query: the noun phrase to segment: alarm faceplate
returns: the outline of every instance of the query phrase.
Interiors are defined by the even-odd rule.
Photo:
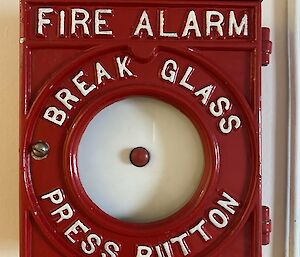
[[[215,1],[166,2],[162,1],[136,2],[109,1],[100,4],[95,1],[60,1],[44,3],[33,1],[22,1],[22,54],[21,151],[21,255],[28,256],[67,256],[175,257],[180,256],[232,256],[232,250],[239,256],[260,257],[262,238],[261,176],[260,165],[260,75],[262,63],[266,64],[267,56],[270,52],[262,42],[269,42],[260,25],[260,2],[252,1],[247,2]],[[181,204],[171,212],[160,217],[150,216],[137,222],[111,213],[93,196],[93,192],[98,193],[97,183],[86,182],[87,175],[92,169],[88,160],[82,165],[82,158],[98,158],[86,153],[89,147],[82,148],[85,136],[94,120],[128,99],[140,99],[144,104],[152,100],[174,108],[193,128],[195,141],[199,148],[199,159],[193,157],[192,148],[174,150],[174,163],[184,157],[186,161],[182,168],[178,163],[171,176],[187,178],[194,161],[199,167],[189,194]],[[172,151],[163,154],[157,149],[133,143],[127,147],[128,165],[141,173],[157,162],[157,156],[165,159],[171,167],[172,158],[163,157]],[[119,140],[116,135],[103,136],[99,143],[100,151],[99,164],[102,158],[120,161],[115,153],[104,157],[104,152]],[[117,172],[112,176],[112,193],[122,188],[113,182],[121,178]],[[104,178],[98,177],[103,183],[113,165],[107,166],[107,170],[99,165]],[[120,112],[115,112],[114,127],[121,126],[124,117],[116,117]],[[186,190],[174,180],[174,190],[183,194]],[[172,120],[165,129],[171,134],[176,122]],[[132,188],[140,181],[131,174]],[[147,214],[156,208],[154,203],[149,202]],[[171,194],[169,202],[176,202],[176,194]],[[179,141],[181,134],[177,131],[173,139]],[[155,193],[163,199],[163,189]],[[171,179],[166,181],[166,187],[170,187]],[[124,201],[123,205],[127,207],[132,203]]]

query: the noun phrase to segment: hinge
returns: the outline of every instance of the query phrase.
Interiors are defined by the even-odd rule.
[[[267,66],[270,62],[270,55],[272,52],[272,42],[270,40],[270,29],[266,27],[263,27],[262,30],[262,66]]]
[[[270,235],[272,228],[272,222],[270,218],[270,212],[269,207],[263,206],[262,207],[262,244],[264,245],[268,245],[270,242]]]

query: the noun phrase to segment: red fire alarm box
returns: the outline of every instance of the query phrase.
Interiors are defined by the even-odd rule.
[[[261,157],[260,153],[261,67],[268,65],[271,48],[268,28],[261,28],[261,1],[168,1],[164,0],[134,1],[109,0],[105,1],[60,0],[54,1],[21,0],[21,106],[20,181],[21,257],[76,257],[80,256],[115,257],[177,257],[184,256],[261,257],[261,245],[268,244],[271,227],[268,208],[261,205]],[[136,211],[134,219],[125,210],[132,210],[143,204],[144,212]]]

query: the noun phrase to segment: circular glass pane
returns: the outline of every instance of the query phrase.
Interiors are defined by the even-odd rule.
[[[78,167],[80,179],[84,189],[91,200],[102,210],[113,217],[128,222],[145,223],[163,219],[173,214],[185,205],[191,198],[197,189],[204,170],[204,158],[203,147],[200,136],[190,120],[176,108],[162,101],[146,97],[131,97],[115,103],[109,106],[97,114],[88,125],[81,139],[78,150]]]

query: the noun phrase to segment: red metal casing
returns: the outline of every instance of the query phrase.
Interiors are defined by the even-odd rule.
[[[139,0],[131,1],[61,0],[53,1],[21,0],[21,42],[20,165],[20,193],[21,257],[101,256],[136,257],[140,256],[167,257],[192,256],[261,257],[261,245],[268,243],[271,222],[267,220],[267,229],[262,230],[260,131],[261,66],[269,63],[268,56],[272,50],[268,30],[263,31],[261,24],[261,1],[187,1]],[[204,143],[205,157],[204,175],[198,189],[190,201],[178,212],[163,220],[146,224],[132,224],[114,219],[97,207],[87,196],[80,182],[77,169],[77,149],[81,136],[90,120],[105,107],[127,97],[140,95],[157,98],[173,105],[190,118]],[[52,149],[46,159],[36,160],[31,157],[31,145],[41,140],[47,142]],[[70,109],[56,98],[62,91],[71,93],[79,101],[70,101]],[[65,208],[67,216],[72,209],[72,217],[64,218],[58,208]],[[71,23],[88,17],[84,25]],[[50,118],[61,111],[55,122]],[[82,81],[87,84],[79,90]],[[103,75],[104,69],[109,75]]]

